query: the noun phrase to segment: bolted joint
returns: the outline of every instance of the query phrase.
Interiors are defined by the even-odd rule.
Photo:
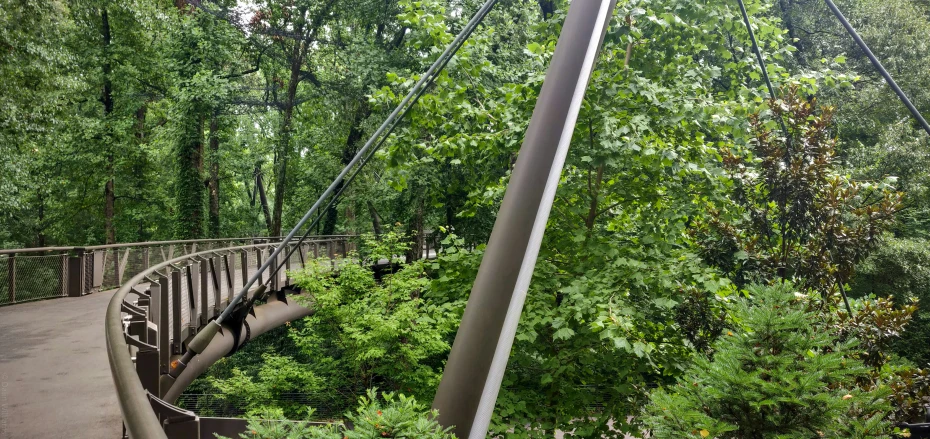
[[[221,329],[220,325],[214,320],[209,322],[206,326],[193,337],[187,346],[189,352],[193,352],[195,355],[203,352],[215,336]]]

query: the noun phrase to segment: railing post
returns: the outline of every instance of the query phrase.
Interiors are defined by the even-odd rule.
[[[222,256],[223,265],[225,270],[228,290],[227,291],[227,300],[226,304],[229,304],[231,301],[234,293],[233,289],[234,289],[233,275],[234,267],[230,265],[230,260],[227,253]],[[233,263],[234,265],[234,258]]]
[[[171,298],[172,298],[170,310],[172,314],[172,354],[181,355],[181,343],[183,339],[181,327],[182,327],[181,303],[182,275],[180,270],[171,271]]]
[[[279,291],[279,286],[280,272],[275,273],[273,276],[271,274],[278,265],[278,258],[281,257],[276,255],[272,263],[269,267],[270,269],[269,273],[270,279],[270,287],[272,291]],[[274,253],[273,252],[272,248],[269,248],[270,253]]]
[[[200,288],[200,305],[199,309],[200,313],[200,325],[201,327],[207,324],[209,318],[213,308],[209,306],[208,275],[207,259],[201,259],[199,262]]]
[[[68,296],[68,257],[67,253],[61,254],[60,269],[60,274],[59,278],[60,286],[60,296],[64,297]]]
[[[257,270],[262,267],[263,262],[262,258],[263,248],[259,247],[255,249],[256,257],[256,268]],[[261,271],[258,274],[258,286],[264,283],[263,277],[264,275]]]
[[[16,301],[15,289],[16,285],[16,267],[15,269],[16,253],[11,253],[8,258],[8,287],[9,303],[15,303]]]
[[[285,265],[285,273],[284,275],[285,285],[289,285],[291,284],[291,280],[289,276],[289,273],[291,269],[291,257],[286,257],[288,258],[284,261]],[[299,249],[300,245],[299,247],[298,245],[298,251]],[[289,252],[285,252],[286,254]]]
[[[210,317],[217,316],[219,313],[221,305],[221,294],[222,290],[220,277],[222,268],[219,264],[216,256],[209,258],[208,266],[212,283],[214,303],[210,313]]]
[[[249,276],[248,271],[248,250],[242,250],[241,255],[240,253],[241,266],[242,284],[245,285],[248,281]]]
[[[188,336],[195,334],[199,326],[199,309],[197,301],[199,289],[199,285],[197,265],[195,261],[189,260],[187,265],[182,273],[182,282],[186,278],[188,304],[187,311],[189,318],[187,325],[184,329],[185,334],[182,337],[182,341],[187,340]]]
[[[157,315],[157,345],[159,353],[159,366],[160,374],[167,374],[169,371],[169,367],[171,351],[170,345],[169,300],[169,283],[167,277],[161,275],[157,275],[159,281],[152,285],[152,299],[157,301],[155,307],[155,311]],[[156,392],[158,395],[162,392]]]

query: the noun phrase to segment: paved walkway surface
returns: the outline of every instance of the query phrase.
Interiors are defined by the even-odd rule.
[[[62,298],[0,307],[0,439],[119,438],[121,434],[121,418],[108,364],[104,335],[104,316],[108,302],[115,290],[76,298]]]

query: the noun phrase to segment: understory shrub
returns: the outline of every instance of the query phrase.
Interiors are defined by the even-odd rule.
[[[922,239],[902,239],[887,237],[879,248],[867,259],[857,267],[858,272],[851,285],[851,296],[858,297],[874,294],[879,297],[892,298],[899,306],[917,298],[919,307],[911,322],[891,347],[894,352],[913,361],[917,366],[926,367],[930,364],[930,309],[926,309],[930,304],[930,242]]]
[[[730,314],[734,327],[715,342],[713,360],[699,355],[674,386],[654,390],[645,409],[644,422],[652,437],[662,438],[707,437],[722,439],[825,437],[888,437],[894,429],[887,420],[892,410],[889,387],[881,383],[860,387],[859,380],[869,380],[869,369],[858,357],[857,341],[853,339],[842,340],[838,333],[822,323],[819,313],[808,309],[809,300],[787,283],[775,286],[749,286],[749,297],[737,301]]]
[[[274,409],[265,411],[250,420],[247,431],[238,436],[243,439],[374,439],[379,438],[455,439],[449,428],[443,428],[434,419],[438,413],[427,409],[425,405],[417,402],[415,398],[389,392],[381,393],[380,398],[376,389],[369,389],[366,396],[359,397],[358,407],[354,412],[346,414],[346,420],[352,426],[351,430],[346,429],[344,424],[315,424],[308,421],[313,417],[313,409],[307,409],[307,421],[280,421],[283,417],[283,411]]]

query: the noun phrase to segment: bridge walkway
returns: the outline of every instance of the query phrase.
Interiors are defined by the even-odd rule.
[[[108,363],[104,334],[105,312],[109,301],[116,289],[80,297],[69,297],[0,307],[0,415],[0,439],[117,438],[121,435],[121,417]]]

